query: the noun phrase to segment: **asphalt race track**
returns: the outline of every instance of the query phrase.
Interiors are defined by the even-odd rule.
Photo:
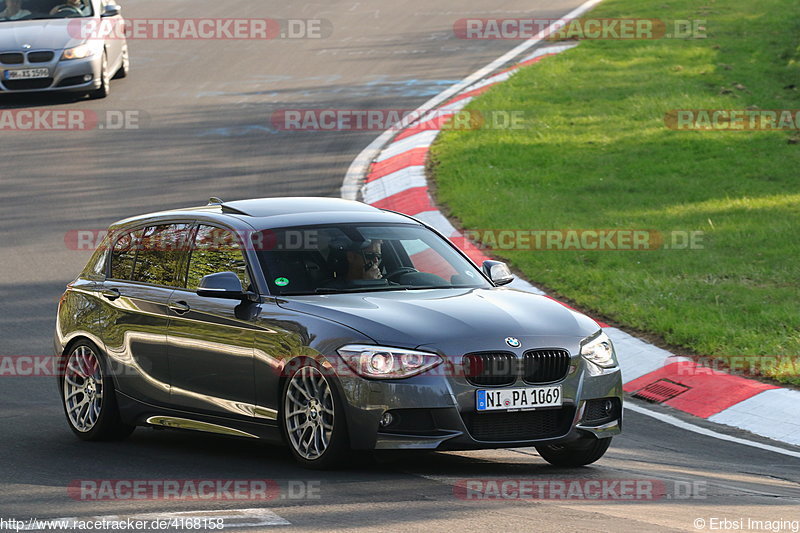
[[[337,196],[348,164],[380,131],[279,132],[271,123],[272,112],[293,108],[412,109],[516,45],[514,41],[456,40],[452,23],[465,16],[558,18],[581,3],[576,0],[500,1],[339,1],[282,3],[233,0],[127,0],[122,14],[130,18],[186,18],[209,17],[325,19],[333,31],[327,39],[169,41],[131,40],[132,73],[127,79],[114,81],[109,99],[92,101],[50,96],[1,99],[0,108],[82,109],[99,113],[130,111],[139,117],[139,129],[17,132],[0,131],[0,237],[0,355],[50,355],[57,297],[89,257],[64,243],[71,230],[102,229],[115,220],[148,211],[204,203],[210,195],[227,199],[295,195]],[[800,458],[688,432],[627,410],[624,433],[597,465],[572,471],[549,467],[532,449],[368,457],[338,472],[313,472],[297,468],[286,449],[204,435],[139,429],[123,443],[82,443],[66,427],[53,377],[3,377],[0,383],[0,519],[118,516],[212,510],[265,508],[291,524],[274,527],[315,530],[538,531],[686,531],[755,529],[752,521],[800,521]],[[273,480],[282,489],[273,501],[96,500],[76,498],[67,486],[83,480]],[[631,480],[654,489],[632,500],[566,498],[480,500],[461,490],[467,482],[520,479],[588,486],[590,481]],[[766,441],[690,419],[694,423],[756,442]]]

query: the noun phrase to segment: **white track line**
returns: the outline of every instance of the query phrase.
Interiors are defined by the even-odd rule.
[[[427,101],[409,115],[418,117],[429,111],[452,96],[457,94],[473,83],[492,73],[497,69],[544,40],[555,27],[563,26],[568,20],[578,17],[598,4],[603,0],[588,0],[562,18],[554,22],[531,39],[527,40],[482,68],[474,72],[457,83]],[[385,131],[370,143],[353,161],[347,171],[340,192],[342,198],[353,200],[357,199],[359,189],[361,181],[365,176],[369,166],[384,145],[411,120],[403,120]]]
[[[800,458],[800,452],[789,450],[774,446],[724,434],[686,422],[668,414],[659,413],[630,402],[625,402],[624,408],[644,415],[687,431],[718,439],[777,453],[791,457]]]

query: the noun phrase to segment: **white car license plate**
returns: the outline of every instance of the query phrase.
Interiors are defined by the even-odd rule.
[[[548,407],[557,407],[562,405],[562,390],[560,385],[556,386],[489,390],[478,390],[476,396],[476,411],[507,410],[521,410]]]
[[[49,68],[32,68],[29,69],[5,70],[5,79],[8,80],[33,79],[49,77]]]

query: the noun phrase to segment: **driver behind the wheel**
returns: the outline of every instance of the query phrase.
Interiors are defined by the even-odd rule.
[[[49,15],[55,15],[61,12],[65,14],[74,13],[85,15],[87,7],[82,0],[66,0],[65,3],[57,5],[51,9]]]
[[[373,280],[382,279],[382,273],[380,269],[380,264],[382,259],[381,250],[382,241],[372,241],[365,247],[358,250],[347,250],[348,268],[346,274],[346,279],[350,281],[355,280]]]
[[[359,282],[372,282],[381,281],[386,283],[381,268],[382,257],[381,252],[382,240],[367,240],[358,241],[344,240],[337,240],[330,243],[328,259],[327,259],[332,276],[327,285],[348,287]]]

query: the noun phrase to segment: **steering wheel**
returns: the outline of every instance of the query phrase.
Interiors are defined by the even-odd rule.
[[[81,16],[83,15],[80,9],[74,6],[66,5],[62,5],[57,8],[55,14],[65,14],[68,18],[70,15]]]
[[[403,274],[414,273],[418,272],[418,270],[412,267],[401,267],[397,269],[386,275],[386,279],[388,279],[391,281],[396,281],[392,278],[397,277]]]

